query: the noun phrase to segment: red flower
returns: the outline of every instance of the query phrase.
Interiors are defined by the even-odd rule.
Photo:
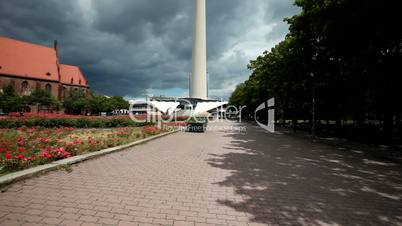
[[[19,152],[25,152],[27,149],[24,147],[20,147],[19,150]]]
[[[47,138],[42,138],[39,140],[43,143],[48,143],[49,141],[49,139]]]
[[[15,155],[14,158],[16,159],[20,159],[22,160],[26,157],[24,155],[20,154],[19,155]]]
[[[82,145],[84,142],[81,140],[74,140],[73,144],[78,145]]]
[[[10,160],[11,158],[11,153],[8,152],[5,154],[5,158],[6,160]]]
[[[19,145],[23,145],[24,143],[24,141],[22,137],[18,137],[17,140],[17,144]]]
[[[99,142],[92,138],[93,137],[88,137],[88,143],[91,145],[95,145],[99,143]]]
[[[41,159],[46,158],[51,159],[49,158],[54,158],[58,159],[67,158],[71,157],[71,153],[67,152],[64,148],[56,148],[56,149],[49,151],[42,152],[38,157]]]
[[[0,148],[0,153],[5,152],[8,150],[5,148]]]
[[[42,152],[38,157],[41,159],[47,157],[47,158],[51,158],[53,156],[47,152]]]

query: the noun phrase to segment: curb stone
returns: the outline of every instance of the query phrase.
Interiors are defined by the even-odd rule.
[[[52,171],[57,170],[63,167],[75,164],[98,157],[117,152],[122,151],[135,146],[146,143],[153,140],[175,133],[181,130],[175,130],[173,131],[167,132],[140,140],[124,145],[123,145],[85,154],[83,155],[75,156],[57,161],[27,169],[18,172],[10,173],[0,177],[0,188],[4,187],[13,183],[46,173]]]

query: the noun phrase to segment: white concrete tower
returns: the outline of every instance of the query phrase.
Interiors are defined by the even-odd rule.
[[[190,98],[208,99],[207,69],[206,44],[206,0],[195,0],[195,21],[193,37],[192,67],[192,72],[190,82]]]

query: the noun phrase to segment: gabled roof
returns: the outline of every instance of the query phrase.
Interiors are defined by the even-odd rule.
[[[79,68],[75,66],[70,65],[60,64],[61,81],[60,82],[67,85],[84,86],[88,86],[87,82],[85,78]]]
[[[57,61],[56,51],[52,48],[20,41],[0,36],[0,74],[3,74],[17,76],[28,78],[58,81],[59,77],[56,63]]]

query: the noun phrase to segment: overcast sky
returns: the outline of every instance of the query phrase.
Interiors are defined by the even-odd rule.
[[[55,39],[59,40],[60,62],[79,66],[89,81],[92,89],[108,95],[119,95],[127,97],[142,97],[149,95],[184,96],[188,95],[188,79],[191,68],[191,60],[194,7],[194,0],[0,0],[0,35],[45,45],[52,46]],[[207,0],[207,46],[210,95],[216,98],[227,98],[234,89],[237,84],[247,79],[250,74],[246,67],[249,61],[254,59],[264,51],[268,50],[283,39],[288,30],[288,26],[282,19],[296,14],[300,10],[293,5],[293,0]]]

